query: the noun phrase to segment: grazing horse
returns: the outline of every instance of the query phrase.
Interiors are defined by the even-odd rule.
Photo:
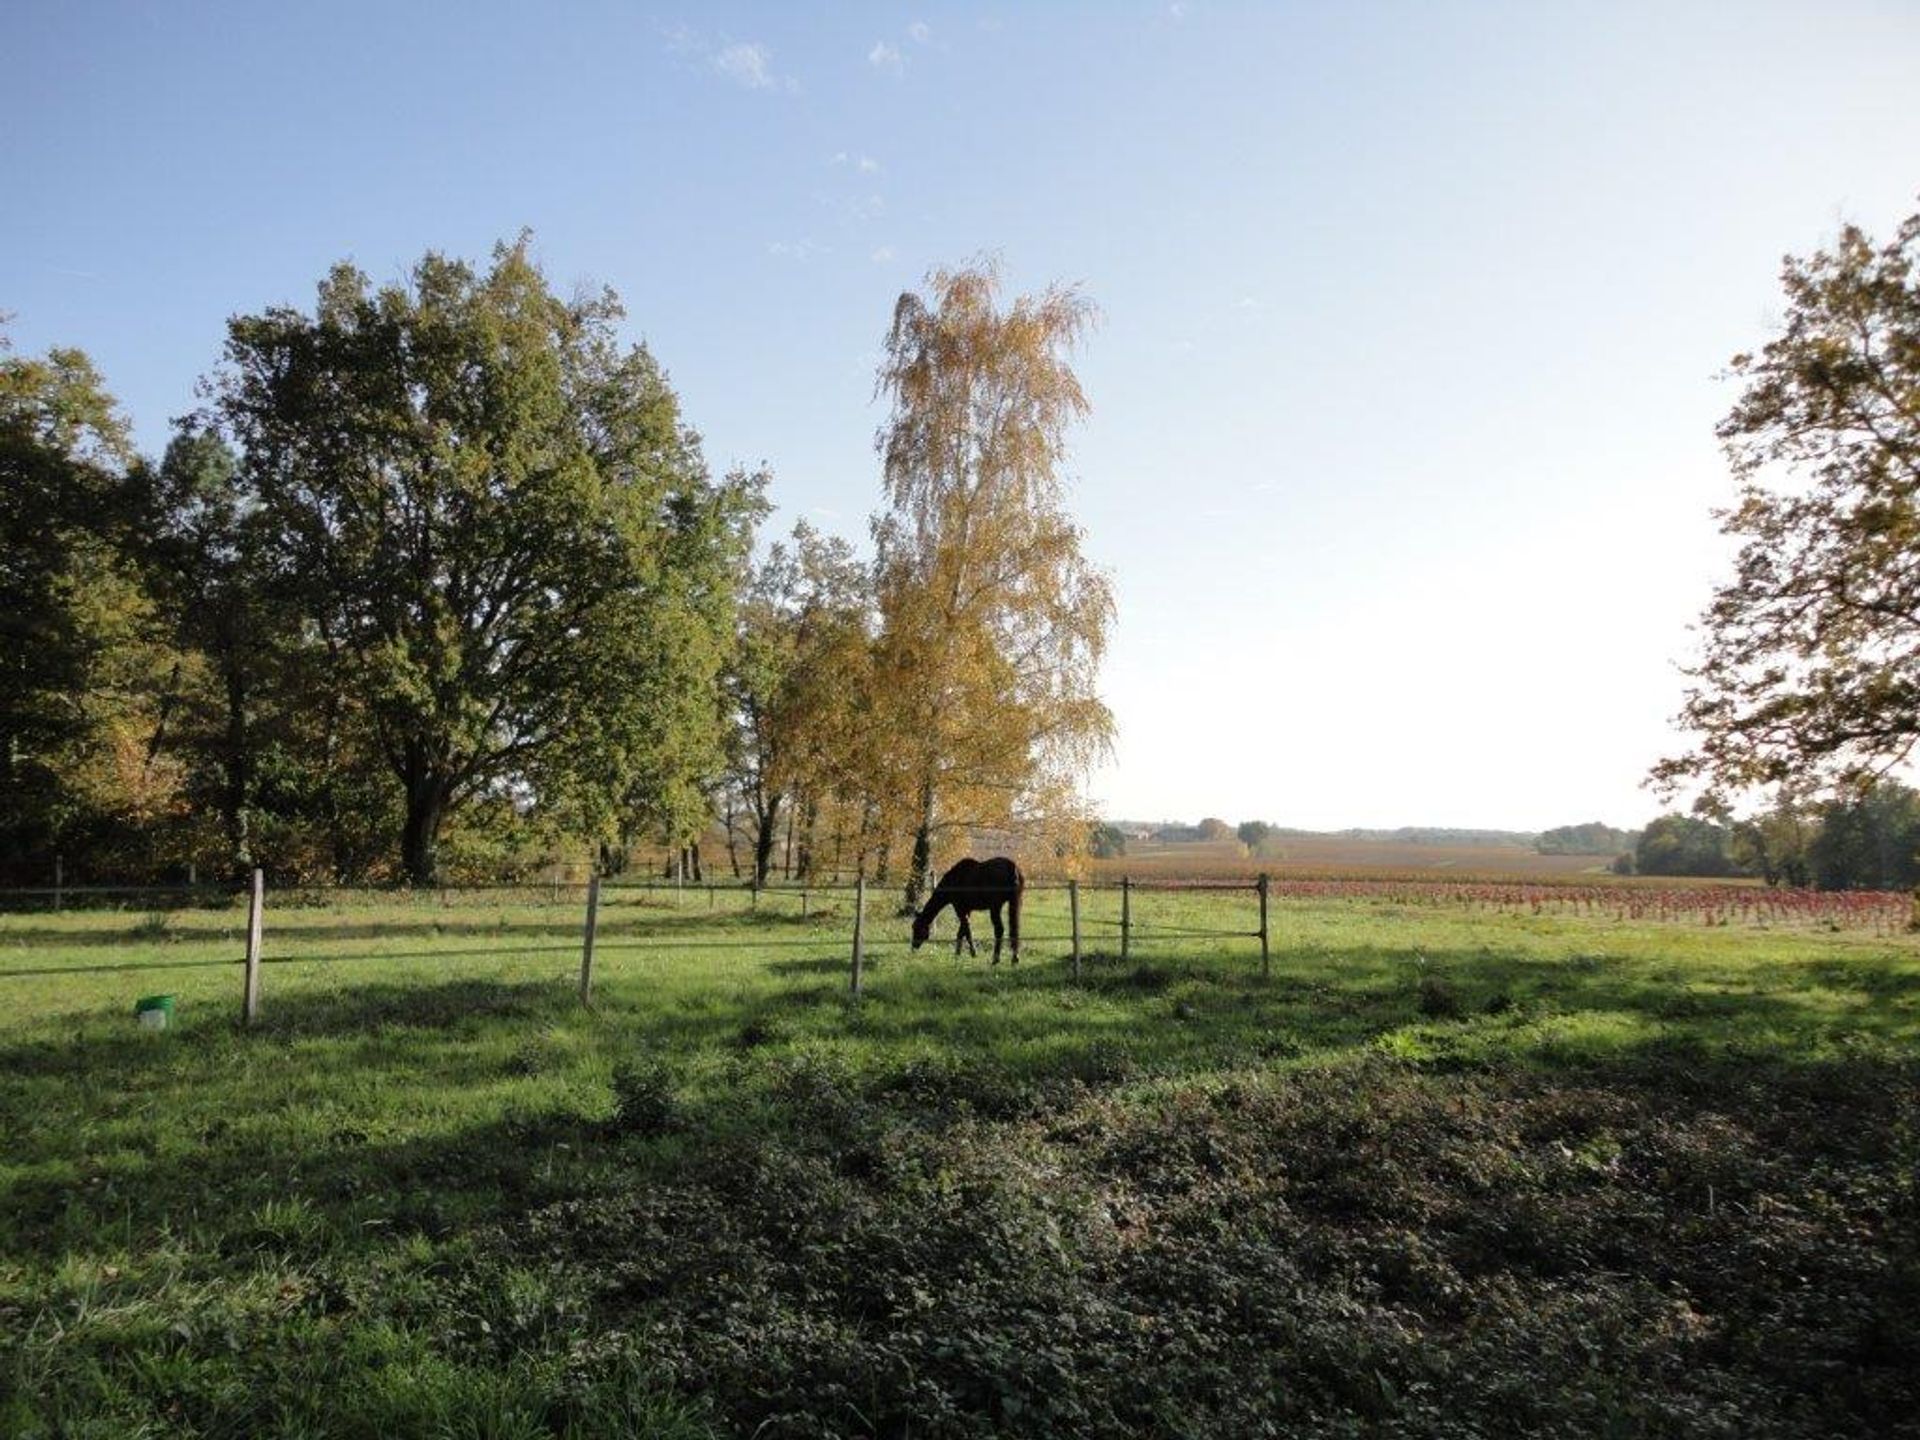
[[[927,941],[933,921],[944,907],[951,905],[958,920],[955,955],[964,943],[970,954],[975,955],[969,920],[971,911],[988,910],[996,937],[992,964],[999,964],[1003,933],[1002,906],[1009,912],[1012,963],[1019,963],[1020,935],[1020,912],[1024,880],[1016,863],[1008,857],[995,857],[985,861],[962,859],[941,876],[928,903],[916,914],[912,929],[912,948],[916,950]]]

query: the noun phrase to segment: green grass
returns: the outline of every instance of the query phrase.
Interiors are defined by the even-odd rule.
[[[1252,895],[1134,896],[1135,954],[1120,962],[1114,894],[1084,895],[1088,962],[1068,972],[1064,895],[1033,896],[1019,968],[904,947],[904,924],[870,902],[866,995],[847,995],[848,896],[768,897],[760,907],[612,891],[603,908],[593,1012],[577,1005],[579,906],[476,897],[270,907],[260,1025],[238,1029],[243,910],[0,916],[0,1433],[12,1435],[1187,1434],[1916,1434],[1920,953],[1913,941],[1842,932],[1665,926],[1364,903],[1274,905],[1272,973],[1261,978],[1257,940],[1173,933],[1255,928]],[[138,1030],[135,998],[175,993],[175,1029]]]

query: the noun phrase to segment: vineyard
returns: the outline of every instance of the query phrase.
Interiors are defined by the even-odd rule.
[[[1714,925],[1800,926],[1869,930],[1882,936],[1909,929],[1914,915],[1914,897],[1900,892],[1870,891],[1829,892],[1720,884],[1538,884],[1511,882],[1443,882],[1397,879],[1299,879],[1282,877],[1269,882],[1274,897],[1319,900],[1375,900],[1403,906],[1455,907],[1509,915],[1576,914],[1622,921]]]

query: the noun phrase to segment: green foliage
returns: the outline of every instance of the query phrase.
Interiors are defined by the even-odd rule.
[[[1259,848],[1274,834],[1274,827],[1267,822],[1255,820],[1242,822],[1237,828],[1235,834],[1242,844],[1251,852],[1258,852]]]
[[[1556,828],[1542,832],[1535,842],[1535,849],[1542,854],[1560,854],[1613,856],[1632,850],[1639,839],[1635,832],[1618,830],[1598,821]]]
[[[12,356],[0,335],[0,852],[43,858],[57,847],[85,850],[96,867],[152,863],[151,833],[175,815],[178,777],[150,743],[179,657],[165,645],[141,576],[125,555],[137,519],[126,477],[131,455],[125,427],[99,375],[83,351],[56,348],[37,360]]]
[[[1123,857],[1127,850],[1127,835],[1115,826],[1106,822],[1094,822],[1089,826],[1087,847],[1089,855],[1098,859],[1110,859]]]
[[[1634,873],[1650,876],[1679,876],[1716,877],[1734,874],[1738,868],[1731,854],[1731,833],[1724,827],[1700,817],[1672,814],[1655,819],[1642,832],[1634,851]]]
[[[684,1122],[675,1091],[675,1078],[669,1067],[656,1056],[619,1061],[611,1078],[614,1101],[613,1125],[621,1132],[644,1137],[665,1135],[679,1129]]]
[[[775,543],[752,573],[738,610],[736,646],[723,678],[730,721],[727,774],[731,802],[746,813],[756,883],[767,883],[784,805],[798,804],[807,810],[809,834],[803,839],[803,856],[810,856],[820,801],[830,798],[850,806],[866,821],[878,798],[873,793],[866,687],[870,658],[871,577],[844,540],[822,535],[804,521],[796,523],[789,543]]]
[[[757,490],[748,478],[712,485],[663,375],[645,348],[620,349],[613,330],[621,309],[609,293],[563,303],[551,293],[522,242],[498,247],[486,273],[431,253],[414,266],[407,285],[377,288],[347,265],[328,275],[312,316],[283,308],[233,320],[213,414],[240,452],[240,483],[258,500],[266,554],[323,644],[324,685],[364,710],[376,749],[402,790],[402,864],[416,881],[432,877],[443,817],[478,794],[526,791],[570,810],[587,830],[608,832],[635,806],[682,832],[718,757],[718,718],[709,699],[727,647],[733,584]]]
[[[1911,889],[1920,883],[1920,793],[1892,781],[1882,781],[1856,796],[1834,800],[1820,808],[1817,828],[1806,845],[1805,864],[1818,888],[1830,890],[1863,889]]]

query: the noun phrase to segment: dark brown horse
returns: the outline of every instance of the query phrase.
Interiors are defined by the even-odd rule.
[[[1002,906],[1009,912],[1012,963],[1019,963],[1020,935],[1019,921],[1024,880],[1014,860],[1003,856],[981,861],[962,859],[941,876],[928,903],[916,914],[912,929],[912,948],[916,950],[927,941],[934,920],[942,909],[950,905],[959,919],[954,951],[957,957],[962,943],[975,956],[969,920],[970,912],[988,910],[996,936],[992,963],[998,965],[1003,935]]]

